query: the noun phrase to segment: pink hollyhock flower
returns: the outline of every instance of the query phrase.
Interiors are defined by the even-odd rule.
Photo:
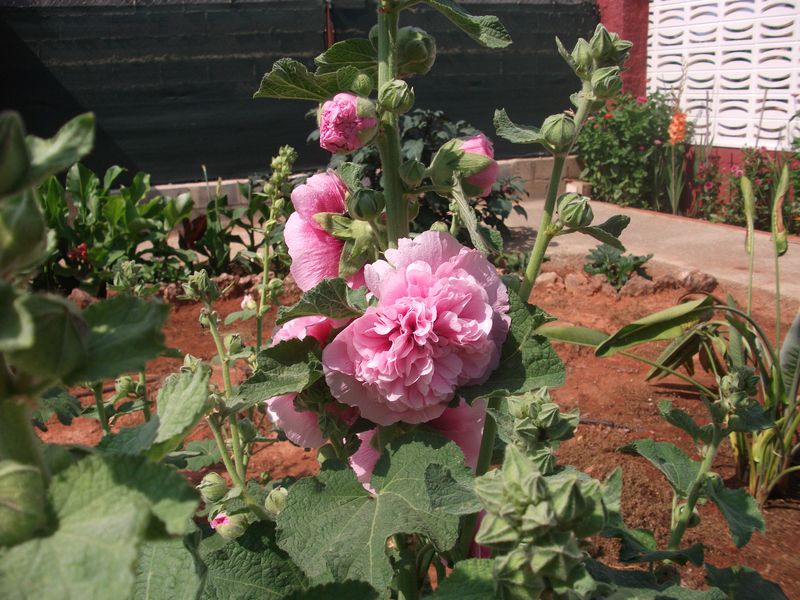
[[[710,181],[706,181],[704,184],[704,190],[706,191],[710,191],[712,188],[713,190],[713,183]]]
[[[486,405],[484,401],[478,401],[471,405],[462,400],[456,408],[448,408],[436,419],[429,421],[428,425],[458,445],[464,454],[466,464],[474,470],[477,465],[486,412]],[[378,428],[357,434],[361,444],[359,448],[348,460],[358,479],[369,492],[375,493],[374,488],[369,484],[374,468],[382,454],[370,443]]]
[[[374,106],[371,101],[351,93],[339,93],[323,104],[319,114],[320,144],[323,149],[333,153],[343,152],[348,153],[357,150],[370,141],[376,135],[378,123]]]
[[[229,516],[224,512],[220,512],[210,521],[210,525],[213,530],[220,526],[229,524],[231,520]]]
[[[310,177],[304,184],[294,189],[292,193],[292,202],[296,211],[288,218],[283,235],[292,261],[290,271],[300,289],[306,291],[312,288],[325,278],[337,278],[339,273],[339,263],[345,242],[336,238],[324,230],[314,219],[315,214],[326,212],[344,213],[346,186],[334,172],[330,170]],[[363,285],[363,270],[348,279],[348,283],[355,288]]]
[[[326,441],[320,429],[317,414],[310,411],[299,411],[295,408],[294,401],[297,393],[291,393],[269,398],[266,402],[266,411],[273,425],[283,430],[287,438],[295,444],[302,447],[314,448],[322,446]],[[272,346],[286,340],[295,339],[303,340],[308,336],[316,338],[321,344],[325,345],[332,330],[346,324],[348,320],[334,320],[319,316],[308,316],[291,320],[274,332],[272,339]],[[342,418],[355,420],[357,414],[342,414]]]
[[[499,167],[497,163],[494,159],[494,151],[492,142],[482,132],[476,135],[462,140],[460,148],[463,152],[484,156],[493,160],[490,164],[479,172],[466,177],[464,181],[469,184],[480,190],[480,192],[475,194],[483,198],[491,193],[493,185],[497,178]]]
[[[647,97],[642,95],[638,96],[637,96],[636,100],[637,104],[645,104],[647,101]]]
[[[380,425],[388,425],[400,421],[411,423],[427,422],[443,414],[457,387],[484,382],[499,363],[501,347],[508,332],[508,294],[495,269],[479,252],[463,247],[449,234],[428,230],[414,239],[400,239],[397,248],[386,250],[385,259],[366,266],[365,277],[369,289],[380,301],[344,329],[323,351],[323,370],[332,393],[340,402],[359,408],[362,416]]]

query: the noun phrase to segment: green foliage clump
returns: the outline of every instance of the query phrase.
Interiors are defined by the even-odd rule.
[[[629,254],[624,254],[618,249],[606,244],[601,244],[591,251],[587,257],[588,261],[583,270],[590,275],[603,275],[609,284],[618,290],[625,285],[633,273],[641,271],[643,265],[651,258],[652,254],[645,256],[640,256]]]

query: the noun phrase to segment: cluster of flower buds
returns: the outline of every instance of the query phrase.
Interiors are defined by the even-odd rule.
[[[497,420],[501,435],[506,443],[513,445],[532,459],[541,473],[546,475],[554,471],[555,465],[555,452],[559,443],[572,438],[579,419],[578,411],[562,414],[558,405],[551,401],[547,388],[519,396],[512,396],[506,400],[508,417]]]
[[[578,229],[589,226],[592,222],[594,217],[592,209],[589,203],[589,198],[573,192],[569,192],[560,196],[558,200],[558,214],[560,223],[565,227],[572,229]]]
[[[491,472],[475,480],[475,491],[487,511],[476,537],[476,542],[505,553],[495,561],[496,594],[501,599],[537,598],[548,592],[556,594],[564,593],[591,580],[583,565],[585,556],[580,546],[581,539],[598,533],[606,523],[600,483],[574,471],[547,477],[542,474],[534,462],[514,446],[508,445],[502,469]]]
[[[601,100],[612,97],[618,93],[622,85],[620,72],[633,44],[625,40],[621,40],[617,34],[608,32],[602,24],[598,25],[591,39],[587,41],[580,37],[570,54],[559,41],[559,52],[580,79],[590,85],[592,100]]]
[[[740,367],[725,375],[719,379],[719,400],[712,405],[712,411],[718,422],[726,421],[729,428],[733,431],[745,431],[752,430],[757,421],[766,426],[770,425],[761,405],[756,399],[758,383],[758,378],[751,367]]]
[[[217,300],[220,296],[219,290],[217,284],[211,279],[206,271],[202,270],[193,272],[182,285],[184,292],[184,297],[189,300],[198,301],[208,304],[210,304]]]
[[[290,193],[290,189],[286,189],[286,185],[292,173],[293,165],[297,158],[297,152],[291,146],[285,145],[279,148],[278,155],[272,158],[271,165],[272,172],[269,178],[264,184],[263,194],[273,201],[273,207],[277,212],[281,212],[286,203],[283,197]],[[280,201],[280,206],[275,205]]]

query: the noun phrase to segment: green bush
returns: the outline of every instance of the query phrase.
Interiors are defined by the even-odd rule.
[[[642,266],[654,255],[639,256],[630,254],[625,255],[618,249],[606,244],[600,244],[587,255],[588,261],[583,270],[590,275],[603,275],[609,284],[617,290],[621,289],[630,278],[633,273],[642,273]]]

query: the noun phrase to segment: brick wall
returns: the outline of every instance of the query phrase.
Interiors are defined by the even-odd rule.
[[[21,110],[33,134],[51,135],[60,124],[81,111],[94,110],[98,117],[98,143],[88,163],[98,170],[113,164],[151,172],[155,182],[200,180],[200,164],[206,164],[211,177],[240,177],[266,168],[270,156],[285,142],[299,149],[301,168],[325,164],[327,155],[304,141],[314,123],[303,118],[309,103],[250,99],[263,75],[279,57],[289,56],[308,64],[324,49],[324,0],[149,1],[115,0],[13,0],[0,6],[0,108]],[[553,37],[558,34],[569,47],[577,36],[590,34],[597,20],[591,0],[474,0],[463,2],[471,11],[498,14],[509,29],[516,43],[502,51],[481,49],[431,9],[414,9],[402,23],[421,25],[436,36],[440,51],[433,74],[414,82],[420,107],[444,109],[453,119],[465,119],[491,133],[491,114],[502,104],[518,121],[536,123],[550,113],[566,107],[576,82],[554,50]],[[366,33],[375,18],[367,0],[332,0],[336,40]],[[531,148],[498,145],[499,156],[516,156]]]

